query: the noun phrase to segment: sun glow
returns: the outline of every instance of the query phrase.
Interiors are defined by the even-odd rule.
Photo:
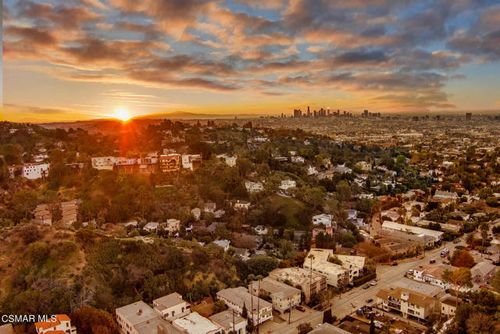
[[[122,107],[118,107],[120,108],[116,108],[114,111],[113,117],[123,122],[126,122],[130,120],[132,116],[131,115],[127,109]]]

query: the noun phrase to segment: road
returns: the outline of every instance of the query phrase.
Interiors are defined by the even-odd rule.
[[[414,259],[401,262],[396,266],[385,265],[377,267],[377,274],[378,282],[376,286],[371,286],[366,290],[362,288],[362,286],[355,288],[339,296],[335,296],[332,300],[332,314],[341,319],[350,314],[358,308],[366,304],[366,300],[372,298],[375,303],[376,298],[375,296],[378,291],[383,288],[388,289],[395,286],[396,282],[400,280],[409,269],[415,268],[421,265],[429,264],[429,259],[436,259],[440,262],[440,251],[445,248],[452,249],[451,242],[446,245],[442,245],[441,247],[425,252],[425,256]]]

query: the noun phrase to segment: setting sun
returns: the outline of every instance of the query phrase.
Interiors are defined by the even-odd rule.
[[[117,119],[121,120],[123,122],[130,120],[131,116],[129,112],[126,108],[120,107],[116,109],[115,110],[113,116]]]

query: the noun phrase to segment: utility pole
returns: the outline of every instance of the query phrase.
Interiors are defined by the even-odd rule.
[[[258,285],[257,308],[257,334],[259,334],[260,316],[260,296],[259,298],[260,292],[260,285],[261,279],[259,276]]]
[[[232,311],[232,321],[233,333],[236,333],[235,328],[235,312],[233,308]]]

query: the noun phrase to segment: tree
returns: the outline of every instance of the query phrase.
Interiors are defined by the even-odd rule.
[[[112,315],[107,312],[106,311],[87,306],[84,306],[71,314],[71,319],[73,324],[77,327],[78,333],[85,334],[112,334],[117,333],[117,327]]]
[[[493,288],[498,292],[500,293],[500,270],[497,269],[493,278],[491,282],[490,283]]]
[[[444,271],[443,276],[444,281],[449,283],[460,289],[461,288],[468,287],[472,287],[472,277],[471,272],[469,268],[459,268],[453,271],[447,270]],[[457,301],[458,303],[458,298]]]
[[[336,191],[338,194],[340,200],[343,201],[349,201],[351,197],[352,193],[351,192],[351,188],[347,181],[341,180],[336,186]]]
[[[495,323],[492,317],[486,314],[478,312],[475,312],[467,319],[466,324],[468,333],[481,334],[493,333],[495,328]]]
[[[248,319],[248,312],[245,302],[242,309],[241,316],[243,318]]]
[[[463,249],[459,249],[455,250],[450,260],[450,262],[453,266],[458,267],[472,268],[475,264],[474,258],[473,258],[467,250]]]
[[[313,330],[313,329],[310,323],[308,322],[306,323],[302,323],[297,326],[297,327],[299,334],[306,334]]]

